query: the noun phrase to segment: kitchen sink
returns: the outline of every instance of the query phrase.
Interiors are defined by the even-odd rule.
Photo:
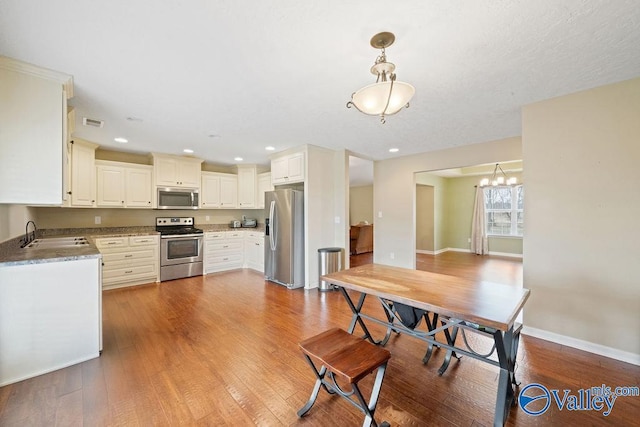
[[[45,238],[33,240],[32,242],[25,246],[25,249],[44,249],[67,248],[89,245],[89,243],[85,237],[73,236],[75,237],[63,237]]]

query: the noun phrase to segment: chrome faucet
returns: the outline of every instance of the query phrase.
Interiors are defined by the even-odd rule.
[[[24,242],[22,246],[23,247],[35,240],[36,236],[37,227],[34,221],[31,220],[26,223],[25,229],[25,233]],[[29,227],[29,223],[33,225],[33,230],[30,235],[28,231]]]

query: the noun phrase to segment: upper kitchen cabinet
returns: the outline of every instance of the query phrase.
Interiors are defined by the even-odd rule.
[[[222,208],[227,209],[237,208],[238,184],[238,175],[210,172],[202,172],[201,176],[202,182],[200,202],[200,207],[204,209]]]
[[[271,180],[271,172],[266,172],[258,175],[257,184],[257,208],[262,209],[265,207],[265,193],[269,191],[273,191],[274,189]]]
[[[95,156],[95,151],[98,145],[77,138],[69,142],[70,150],[71,179],[69,192],[65,204],[68,207],[96,207],[96,179]]]
[[[96,161],[97,189],[97,207],[152,208],[152,166],[106,161]]]
[[[237,165],[238,173],[238,208],[256,208],[257,206],[256,200],[257,186],[257,170],[255,165]]]
[[[275,158],[271,160],[271,178],[273,186],[284,184],[303,182],[305,178],[305,166],[304,151]]]
[[[154,166],[155,182],[155,186],[196,188],[200,188],[201,174],[201,164],[203,160],[195,158],[190,158],[152,153]]]
[[[67,99],[73,97],[73,83],[72,76],[0,56],[0,121],[2,128],[0,135],[0,203],[36,205],[62,205],[64,196],[63,181],[66,150],[67,122]]]

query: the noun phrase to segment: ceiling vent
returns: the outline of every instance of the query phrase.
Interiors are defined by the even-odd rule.
[[[84,117],[83,118],[83,125],[86,126],[91,126],[99,128],[102,128],[104,125],[104,121],[100,120],[92,119]]]

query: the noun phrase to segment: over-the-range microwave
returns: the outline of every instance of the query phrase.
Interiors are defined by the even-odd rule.
[[[198,209],[199,201],[199,193],[198,189],[190,188],[166,187],[157,187],[157,209]]]

